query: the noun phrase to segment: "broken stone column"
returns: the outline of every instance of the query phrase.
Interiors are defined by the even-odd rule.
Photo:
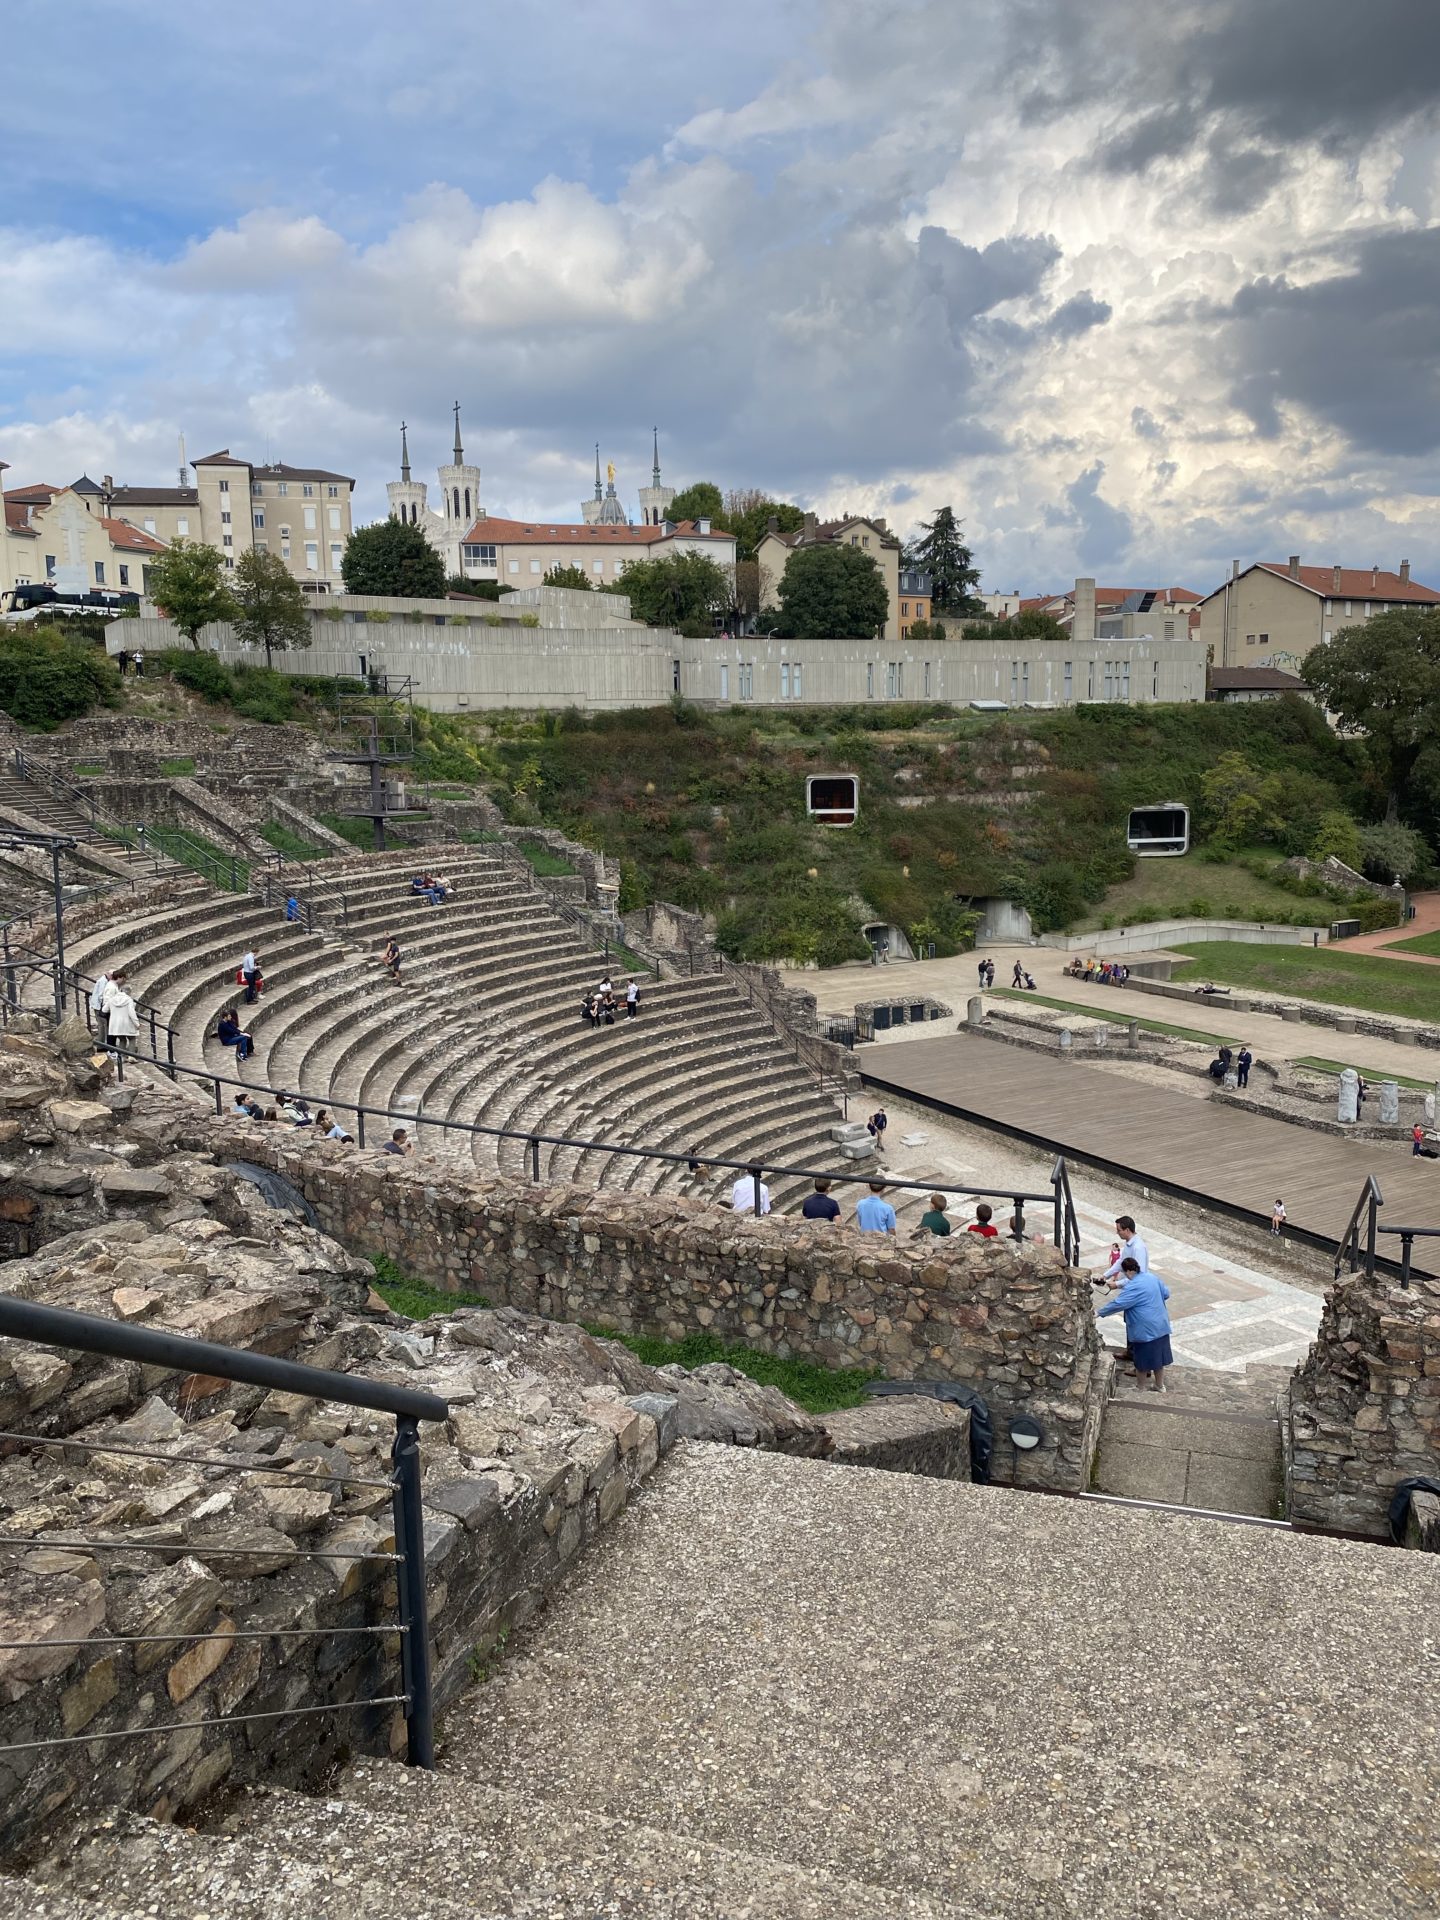
[[[1358,1118],[1359,1096],[1359,1076],[1353,1068],[1345,1068],[1340,1075],[1338,1098],[1338,1119],[1343,1124],[1354,1124]]]
[[[1073,1033],[1068,1027],[1062,1027],[1059,1031],[1058,1040],[1059,1048],[1063,1051],[1070,1051],[1073,1046]]]
[[[969,997],[967,1004],[967,1025],[972,1028],[978,1028],[983,1024],[984,1016],[984,1005],[983,998],[979,995]]]
[[[1398,1084],[1394,1081],[1383,1081],[1379,1087],[1379,1119],[1382,1124],[1397,1124],[1399,1120],[1399,1093]]]
[[[1140,1027],[1138,1019],[1131,1019],[1127,1025],[1127,1045],[1130,1051],[1138,1051],[1140,1046]]]
[[[1435,1091],[1424,1095],[1424,1119],[1428,1126],[1435,1125],[1437,1106],[1437,1097]]]

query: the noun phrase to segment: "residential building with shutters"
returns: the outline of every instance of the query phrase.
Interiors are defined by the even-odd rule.
[[[1329,643],[1338,632],[1400,608],[1427,609],[1440,604],[1440,592],[1411,579],[1408,560],[1394,572],[1377,567],[1306,566],[1293,554],[1286,563],[1255,563],[1242,570],[1237,562],[1229,579],[1199,602],[1196,636],[1205,642],[1216,667],[1267,667],[1294,672],[1313,648]]]

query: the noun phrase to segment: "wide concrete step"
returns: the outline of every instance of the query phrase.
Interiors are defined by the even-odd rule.
[[[1105,1408],[1094,1474],[1093,1491],[1129,1499],[1150,1500],[1190,1508],[1262,1518],[1280,1518],[1283,1502],[1280,1426],[1272,1398],[1267,1409],[1263,1391],[1240,1376],[1225,1376],[1213,1386],[1194,1366],[1167,1369],[1164,1392],[1132,1384],[1121,1389]]]
[[[606,1915],[705,1920],[832,1920],[851,1914],[889,1920],[947,1920],[958,1910],[864,1886],[832,1874],[666,1833],[649,1824],[605,1817],[561,1801],[542,1801],[438,1773],[428,1774],[385,1761],[365,1761],[350,1770],[327,1802],[284,1793],[250,1795],[226,1824],[302,1862],[366,1885],[390,1887],[399,1912],[426,1912],[434,1892],[476,1914],[591,1920]]]
[[[677,1449],[482,1688],[454,1705],[444,1725],[446,1766],[482,1783],[909,1892],[1002,1920],[1098,1915],[1117,1920],[1413,1916],[1432,1911],[1440,1816],[1435,1787],[1436,1706],[1416,1677],[1414,1623],[1433,1611],[1435,1575],[1427,1556],[1210,1521],[692,1444]]]

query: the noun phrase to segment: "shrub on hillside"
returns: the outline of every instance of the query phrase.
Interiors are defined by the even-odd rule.
[[[162,652],[155,663],[161,671],[187,689],[215,702],[229,701],[234,697],[235,685],[231,670],[214,654],[170,647]]]
[[[119,704],[119,672],[102,651],[58,627],[27,625],[0,629],[0,708],[22,726],[48,732],[68,719],[83,715],[97,706]]]
[[[1428,850],[1422,834],[1393,822],[1380,822],[1362,829],[1359,836],[1362,870],[1366,877],[1389,885],[1398,877],[1403,883],[1410,880],[1426,866],[1428,859]]]
[[[233,705],[237,713],[260,724],[284,724],[294,716],[295,694],[288,675],[260,667],[238,666],[234,671],[234,686]]]
[[[1041,932],[1063,930],[1081,915],[1087,902],[1081,875],[1069,862],[1051,860],[1042,865],[1022,881],[1019,892],[1021,902],[1029,913],[1035,930]]]

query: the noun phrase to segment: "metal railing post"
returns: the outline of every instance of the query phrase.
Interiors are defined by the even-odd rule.
[[[360,1148],[364,1148],[366,1144],[365,1123],[365,1109],[357,1106],[356,1110],[357,1120],[357,1143]]]
[[[1369,1198],[1366,1249],[1366,1277],[1373,1280],[1375,1276],[1377,1230],[1377,1204],[1373,1189]]]
[[[761,1218],[762,1194],[762,1168],[756,1166],[751,1169],[753,1185],[753,1208],[754,1216],[757,1220]]]
[[[398,1416],[392,1458],[394,1473],[393,1511],[396,1548],[401,1557],[398,1573],[399,1610],[402,1633],[402,1667],[407,1737],[407,1764],[430,1769],[434,1768],[434,1725],[425,1569],[418,1424],[414,1418]]]
[[[1013,1216],[1014,1230],[1018,1237],[1023,1239],[1025,1226],[1024,1199],[1022,1195],[1015,1195],[1013,1199],[1014,1212]]]
[[[540,1143],[538,1137],[532,1136],[529,1141],[531,1176],[532,1181],[538,1183],[540,1179]]]
[[[1414,1233],[1402,1231],[1401,1237],[1402,1245],[1402,1256],[1400,1282],[1402,1289],[1408,1290],[1410,1283],[1413,1242]]]

